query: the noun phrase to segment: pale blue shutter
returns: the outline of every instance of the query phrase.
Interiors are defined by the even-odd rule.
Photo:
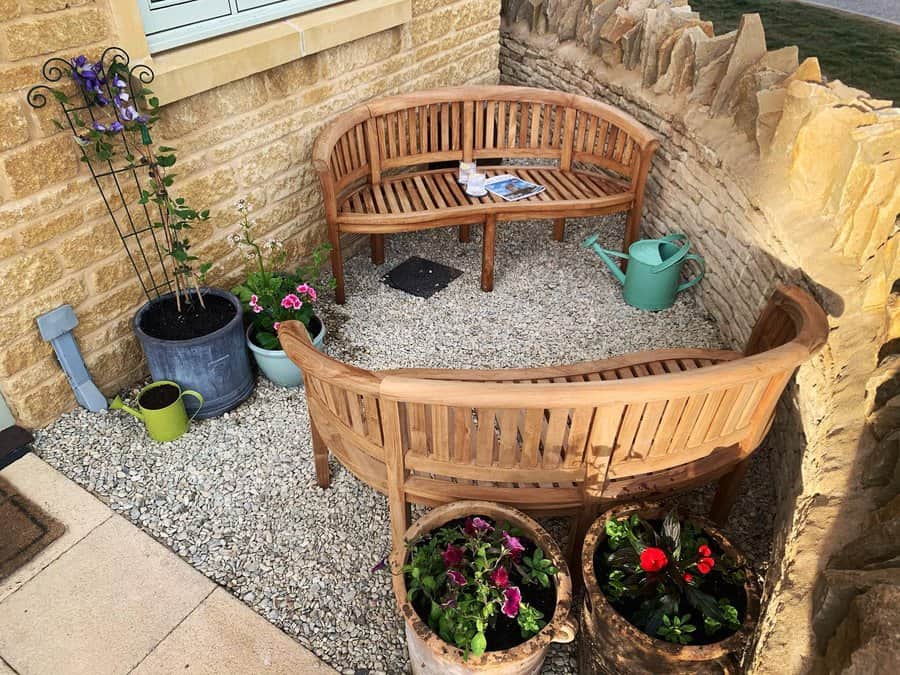
[[[342,1],[338,0],[138,0],[145,31],[151,53],[157,52],[220,35]]]

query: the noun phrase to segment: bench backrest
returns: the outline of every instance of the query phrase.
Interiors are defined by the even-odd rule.
[[[736,358],[734,353],[699,352],[700,358],[666,358],[676,351],[630,356],[610,361],[610,369],[591,378],[563,375],[548,383],[540,369],[509,371],[509,380],[467,381],[466,371],[439,371],[435,378],[373,373],[337,362],[313,349],[300,324],[286,324],[281,330],[282,343],[289,356],[303,369],[312,419],[334,449],[362,479],[384,489],[392,470],[401,482],[410,471],[460,481],[481,480],[534,485],[585,481],[587,490],[599,496],[610,485],[645,475],[644,490],[664,489],[651,474],[706,460],[703,473],[720,470],[719,462],[733,463],[757,447],[768,429],[778,399],[794,370],[824,344],[829,329],[823,311],[806,293],[795,287],[781,287],[775,292],[756,327],[753,340],[766,350],[756,352],[751,341],[747,357]],[[716,460],[708,460],[716,450],[731,449]]]
[[[425,91],[373,100],[342,114],[323,130],[316,142],[313,158],[326,192],[330,190],[336,195],[363,178],[375,184],[379,183],[383,172],[441,161],[468,161],[492,158],[532,158],[554,160],[566,170],[575,162],[598,166],[632,182],[638,182],[658,144],[654,135],[634,118],[617,109],[586,97],[561,92],[523,87],[497,86],[470,86]]]

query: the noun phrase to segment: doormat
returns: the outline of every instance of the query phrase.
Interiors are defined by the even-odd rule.
[[[0,477],[0,532],[4,533],[0,539],[0,580],[9,575],[34,557],[65,532],[65,526],[22,495],[6,480]]]
[[[448,286],[450,282],[461,275],[462,271],[414,255],[398,265],[383,276],[381,281],[389,286],[415,296],[427,299]]]

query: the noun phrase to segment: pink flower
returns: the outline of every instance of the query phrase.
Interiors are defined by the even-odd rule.
[[[503,567],[499,567],[490,574],[490,579],[493,584],[499,588],[507,588],[509,581],[509,577],[507,569]]]
[[[486,532],[492,531],[493,527],[485,520],[479,517],[470,517],[466,519],[464,527],[464,533],[468,536],[473,537]]]
[[[258,304],[258,296],[252,293],[251,298],[249,304],[252,306]]]
[[[515,618],[519,612],[521,600],[521,592],[518,587],[513,586],[503,590],[504,602],[501,608],[502,613],[509,618]]]
[[[456,570],[449,570],[447,573],[448,577],[451,581],[457,585],[462,586],[466,585],[466,580],[463,574]]]
[[[252,308],[254,313],[260,313],[264,310],[263,309],[261,306],[257,305],[253,305]]]
[[[303,303],[298,296],[292,293],[287,295],[283,298],[281,302],[281,306],[286,309],[293,309],[298,310],[302,307]]]
[[[444,565],[448,568],[457,566],[462,562],[464,553],[462,548],[454,546],[452,544],[447,546],[446,550],[442,554]]]
[[[308,296],[312,302],[316,302],[317,298],[317,292],[313,287],[309,287],[307,291]]]
[[[505,548],[509,551],[514,560],[518,560],[521,556],[525,549],[520,540],[516,537],[511,536],[508,532],[504,531],[502,534],[503,544]]]
[[[273,323],[273,328],[276,332],[278,331],[281,324],[281,323],[276,321],[276,322]]]
[[[296,288],[297,293],[301,294],[308,293],[308,292],[310,288],[308,284],[304,283],[300,284]]]

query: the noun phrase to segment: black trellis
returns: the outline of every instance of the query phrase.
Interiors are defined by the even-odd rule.
[[[109,159],[92,158],[83,145],[81,146],[82,160],[87,165],[148,301],[177,290],[167,268],[164,250],[161,246],[160,231],[153,223],[163,221],[162,206],[158,204],[159,217],[154,220],[152,204],[147,203],[129,204],[126,195],[131,181],[141,193],[140,172],[151,173],[156,167],[144,157],[136,157],[126,132],[121,132],[108,140],[118,148]],[[79,138],[79,112],[88,116],[90,125],[96,122],[97,103],[83,87],[77,86],[81,102],[59,98],[51,86],[41,83],[28,91],[27,100],[34,109],[43,108],[47,103],[47,93],[56,98],[74,137]],[[129,90],[133,93],[143,89],[155,79],[152,69],[144,64],[130,65],[130,57],[124,49],[112,46],[103,52],[99,62],[103,76],[102,80],[108,100],[114,99],[108,69],[114,64],[119,64],[119,73],[123,66],[130,76]],[[62,58],[54,57],[45,62],[42,69],[43,78],[50,83],[59,82],[71,72],[72,64]],[[123,123],[118,107],[111,104],[103,110],[110,110],[119,123]],[[122,214],[113,205],[117,200],[121,201]],[[111,177],[111,184],[104,185],[103,179]],[[145,126],[141,128],[144,135],[149,133]]]

